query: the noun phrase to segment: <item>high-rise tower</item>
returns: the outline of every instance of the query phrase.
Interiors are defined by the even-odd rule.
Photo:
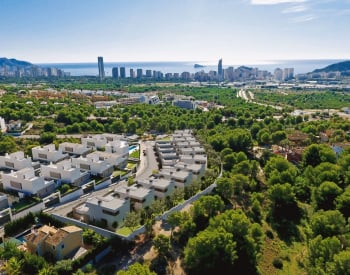
[[[104,79],[105,75],[104,67],[103,58],[104,57],[98,57],[98,61],[99,77],[100,79]]]
[[[220,83],[223,79],[223,72],[222,63],[222,59],[219,59],[218,66],[218,80]]]

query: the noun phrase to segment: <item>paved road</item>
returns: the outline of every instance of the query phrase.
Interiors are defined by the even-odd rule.
[[[154,152],[153,147],[155,143],[154,141],[141,141],[140,144],[140,164],[138,170],[136,174],[136,179],[145,179],[149,177],[152,173],[154,170],[158,170],[158,163]],[[142,154],[145,149],[146,155]]]

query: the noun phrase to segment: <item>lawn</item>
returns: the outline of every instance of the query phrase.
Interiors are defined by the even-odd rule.
[[[140,150],[136,150],[134,151],[129,155],[131,158],[135,158],[139,159],[140,157]]]
[[[23,199],[17,202],[13,203],[13,208],[11,209],[15,212],[19,212],[25,209],[33,206],[37,204],[40,200],[36,199],[26,198],[27,199]]]
[[[117,229],[116,233],[121,235],[126,236],[130,235],[133,231],[132,232],[131,228],[127,227],[122,227],[118,229]]]

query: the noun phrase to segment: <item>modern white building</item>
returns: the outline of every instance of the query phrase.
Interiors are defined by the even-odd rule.
[[[81,172],[80,168],[73,167],[72,164],[71,160],[64,160],[55,164],[52,163],[48,165],[42,165],[41,168],[41,172],[42,176],[46,179],[53,179],[57,181],[59,183],[64,183],[71,184],[75,186],[80,186],[89,181],[90,177],[90,173],[88,172]]]
[[[110,153],[115,153],[120,155],[124,157],[128,157],[129,151],[129,146],[127,141],[123,140],[116,140],[114,141],[109,141],[105,146],[105,152]]]
[[[168,197],[172,194],[175,188],[175,183],[173,179],[155,178],[150,178],[148,179],[144,179],[138,180],[136,184],[145,188],[152,189],[154,190],[154,195],[156,199],[160,198],[160,199]]]
[[[39,177],[35,176],[34,168],[25,168],[18,171],[7,174],[3,174],[2,177],[3,186],[5,190],[11,190],[16,191],[25,195],[36,195],[40,197],[44,197],[54,192],[56,186],[53,180],[49,181],[44,180],[44,177]]]
[[[82,144],[73,143],[69,142],[64,142],[60,144],[59,145],[59,151],[66,154],[78,156],[85,156],[89,153],[92,152],[92,149],[87,147]]]
[[[71,159],[72,163],[72,167],[74,167],[78,168],[82,171],[86,171],[90,172],[91,175],[95,175],[103,177],[108,177],[113,174],[114,169],[115,168],[111,165],[105,160],[100,160],[99,155],[95,153],[91,153],[85,157],[80,156],[79,158],[73,158]]]
[[[6,123],[4,119],[5,118],[0,117],[0,131],[1,133],[5,133],[7,130]]]
[[[108,142],[112,142],[117,141],[124,140],[124,137],[120,135],[103,133],[105,134],[100,134],[86,137],[82,137],[81,140],[82,145],[95,149],[100,149],[105,148],[105,147]]]
[[[188,187],[192,181],[193,180],[193,176],[191,171],[189,170],[182,170],[173,168],[169,168],[167,169],[161,169],[157,175],[157,177],[161,179],[163,178],[169,180],[173,180],[175,184],[175,186],[181,188]]]
[[[40,146],[34,147],[32,148],[32,152],[33,160],[42,162],[47,163],[53,162],[54,163],[61,161],[61,160],[69,158],[68,154],[65,154],[60,151],[56,150],[54,144],[50,144],[42,147]]]
[[[128,157],[128,153],[127,156],[118,154],[116,153],[109,153],[100,151],[96,151],[92,154],[94,154],[98,155],[99,159],[102,160],[106,161],[109,164],[117,168],[122,169],[126,167],[127,165]]]
[[[30,157],[26,157],[24,156],[24,152],[20,151],[9,154],[7,153],[6,152],[5,156],[0,156],[0,169],[20,170],[25,168],[30,167],[37,165],[36,163],[33,163],[31,158]]]
[[[155,190],[138,186],[136,184],[129,187],[127,186],[123,186],[117,187],[114,191],[113,195],[114,197],[118,197],[122,199],[129,199],[130,201],[131,209],[138,210],[142,209],[149,206],[154,200],[154,191]]]
[[[79,219],[84,222],[89,223],[102,223],[109,228],[115,228],[122,223],[125,218],[130,212],[130,200],[119,199],[112,196],[107,196],[103,197],[97,196],[96,197],[88,198],[84,204],[80,205],[73,209],[73,213],[74,217]]]

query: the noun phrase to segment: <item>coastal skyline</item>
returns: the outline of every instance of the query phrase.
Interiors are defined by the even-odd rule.
[[[96,62],[97,56],[103,56],[106,62],[121,61],[197,61],[214,65],[221,56],[227,64],[254,64],[263,63],[269,60],[314,59],[346,59],[350,56],[348,46],[350,39],[346,34],[350,21],[350,1],[346,0],[247,0],[214,2],[206,0],[195,0],[163,1],[159,0],[141,1],[117,1],[107,0],[99,1],[85,0],[39,1],[2,0],[0,4],[2,15],[0,19],[0,34],[2,38],[0,49],[1,56],[26,60],[35,63],[66,62]]]

